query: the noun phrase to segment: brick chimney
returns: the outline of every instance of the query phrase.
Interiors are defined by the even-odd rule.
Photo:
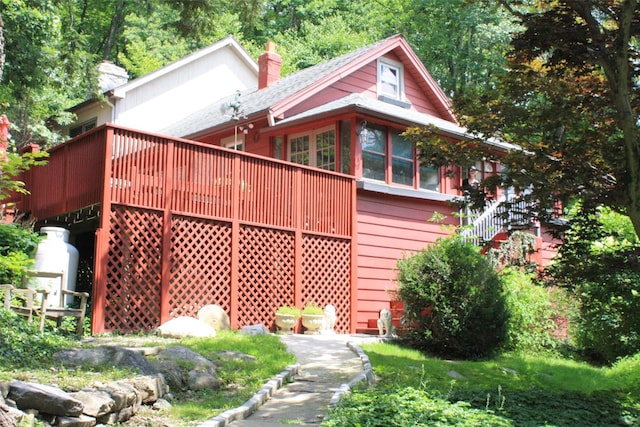
[[[258,89],[262,89],[279,80],[282,61],[282,59],[275,51],[275,42],[266,42],[265,52],[258,59],[259,70],[258,81]]]

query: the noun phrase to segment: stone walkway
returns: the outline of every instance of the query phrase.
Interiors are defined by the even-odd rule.
[[[295,335],[281,335],[282,340],[296,357],[298,364],[290,367],[277,378],[271,381],[251,400],[241,407],[226,412],[199,425],[199,427],[221,427],[229,425],[233,427],[280,426],[287,424],[303,426],[318,426],[327,413],[330,404],[336,403],[344,393],[361,381],[373,382],[373,373],[368,359],[359,347],[361,343],[381,341],[378,337],[367,335]]]

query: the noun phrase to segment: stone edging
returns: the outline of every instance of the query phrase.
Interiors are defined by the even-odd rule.
[[[212,418],[198,425],[198,427],[223,427],[236,420],[241,420],[247,418],[265,403],[278,389],[282,387],[284,383],[288,382],[299,372],[300,364],[288,365],[282,372],[268,382],[250,399],[241,406],[233,409],[228,410],[219,415]]]
[[[281,387],[298,373],[300,367],[299,363],[285,368],[285,370],[269,381],[250,399],[241,406],[227,411],[200,424],[196,427],[224,427],[233,421],[245,419],[255,412]],[[331,398],[329,405],[331,407],[338,403],[342,397],[358,384],[365,381],[369,385],[375,384],[373,369],[368,357],[360,346],[349,340],[346,344],[362,361],[363,371],[354,378],[348,383],[341,385]],[[381,342],[386,340],[373,338],[372,342]]]

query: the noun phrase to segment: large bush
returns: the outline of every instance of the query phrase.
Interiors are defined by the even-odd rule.
[[[556,320],[559,316],[558,309],[561,305],[553,297],[562,291],[552,292],[547,288],[537,284],[534,275],[517,268],[507,268],[501,273],[504,282],[506,307],[509,314],[505,348],[510,350],[529,351],[537,352],[554,349],[558,341],[556,337],[556,331],[558,327]]]
[[[581,212],[572,219],[571,226],[565,234],[565,241],[560,250],[558,259],[549,270],[550,276],[559,286],[563,286],[571,291],[579,306],[579,314],[572,323],[572,333],[578,348],[597,361],[611,363],[620,357],[632,355],[640,351],[640,245],[628,218],[606,209],[599,209],[589,213]]]
[[[40,238],[29,226],[18,224],[0,224],[0,283],[5,283],[17,285],[21,285],[25,272],[33,263],[31,256],[35,251]]]
[[[501,279],[489,262],[474,245],[464,242],[458,235],[444,239],[440,239],[426,249],[404,258],[398,262],[398,292],[405,305],[405,313],[409,335],[420,348],[445,356],[471,358],[486,356],[502,344],[505,338],[507,317]]]

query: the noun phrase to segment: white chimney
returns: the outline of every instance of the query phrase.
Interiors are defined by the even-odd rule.
[[[97,66],[98,73],[99,85],[101,92],[105,92],[127,83],[129,79],[129,76],[125,69],[114,64],[113,62],[104,60]]]

